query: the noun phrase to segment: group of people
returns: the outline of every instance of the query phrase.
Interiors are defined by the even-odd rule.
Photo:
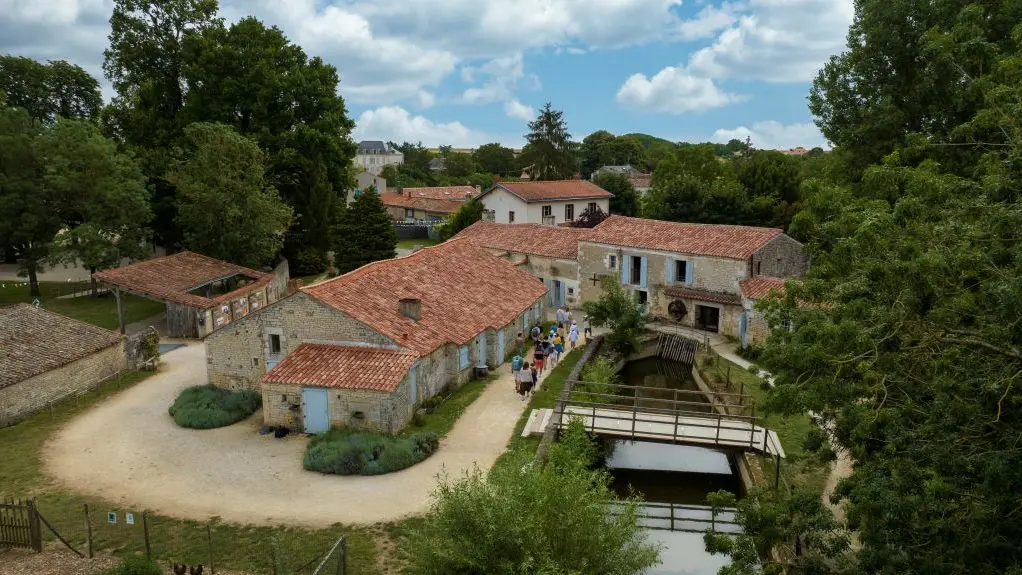
[[[517,393],[524,399],[530,396],[538,384],[539,377],[546,368],[554,368],[565,349],[565,340],[573,350],[576,346],[581,332],[586,337],[592,337],[588,317],[583,318],[582,330],[566,308],[562,305],[556,312],[556,323],[552,325],[548,334],[544,334],[541,324],[538,320],[529,333],[534,345],[532,364],[525,360],[525,342],[523,333],[519,332],[516,340],[517,354],[512,360],[512,368]]]

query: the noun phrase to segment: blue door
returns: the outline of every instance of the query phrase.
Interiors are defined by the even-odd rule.
[[[485,333],[481,333],[477,338],[476,346],[477,348],[477,358],[476,367],[483,367],[487,365],[486,356],[486,340]]]
[[[330,427],[329,418],[328,395],[328,390],[324,388],[303,388],[302,393],[304,424],[304,431],[311,434],[322,433],[328,431]]]
[[[505,337],[504,330],[499,330],[497,333],[497,362],[503,362],[505,358]]]
[[[743,311],[739,318],[739,337],[742,348],[748,346],[747,337],[747,326],[748,320],[747,316],[748,312]]]

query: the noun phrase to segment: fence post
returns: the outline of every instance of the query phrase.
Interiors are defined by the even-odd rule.
[[[88,504],[87,503],[83,505],[85,518],[87,539],[87,552],[90,559],[94,558],[93,538],[91,521]]]
[[[775,491],[779,489],[779,485],[780,469],[781,461],[780,454],[778,453],[775,460]]]
[[[346,560],[346,538],[342,538],[341,542],[340,549],[337,566],[335,571],[336,575],[347,575]]]
[[[30,542],[33,549],[37,552],[42,552],[42,544],[41,525],[36,504],[34,499],[30,499],[26,502],[26,506],[29,517]]]
[[[143,527],[144,541],[146,553],[146,558],[151,560],[152,556],[151,549],[150,533],[148,519],[148,511],[144,509],[142,516]]]
[[[215,569],[214,554],[214,548],[210,524],[208,523],[206,524],[209,552],[209,560],[211,575],[215,575],[216,571]]]

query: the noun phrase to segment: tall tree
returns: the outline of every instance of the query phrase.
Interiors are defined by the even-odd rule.
[[[119,265],[122,260],[145,257],[151,216],[145,178],[134,159],[118,150],[114,142],[102,135],[95,124],[80,120],[61,120],[40,137],[38,143],[38,157],[43,165],[42,183],[46,194],[53,202],[62,226],[53,243],[51,261],[69,264],[79,263],[93,275],[97,271]],[[92,277],[92,291],[96,293],[96,282]]]
[[[51,241],[61,226],[56,206],[41,184],[43,164],[38,155],[37,142],[41,128],[25,109],[8,108],[0,110],[0,207],[0,241],[6,246],[10,246],[19,263],[19,275],[28,276],[31,296],[40,296],[37,274],[44,270],[43,262],[48,255]]]
[[[110,131],[135,150],[153,187],[154,233],[163,244],[172,248],[181,240],[181,234],[175,223],[175,192],[164,176],[173,159],[172,149],[180,140],[185,122],[179,115],[185,103],[184,42],[189,37],[208,27],[221,25],[217,16],[218,0],[115,0],[111,19],[110,47],[105,51],[104,72],[118,94],[104,114],[104,122]]]
[[[472,155],[467,153],[457,152],[449,152],[445,158],[444,163],[445,171],[447,175],[453,178],[464,178],[476,172],[478,167]]]
[[[473,156],[482,171],[488,173],[503,176],[518,176],[515,172],[517,165],[513,150],[498,143],[489,143],[481,146],[473,152]]]
[[[482,218],[485,208],[484,204],[478,198],[474,198],[462,204],[460,208],[441,225],[438,231],[439,236],[443,240],[449,239],[464,229],[468,227]]]
[[[585,302],[583,306],[586,314],[594,327],[608,327],[611,331],[606,337],[607,344],[611,350],[624,358],[640,349],[639,337],[649,319],[645,310],[636,304],[629,292],[624,289],[616,279],[605,277],[601,283],[602,292],[598,300]]]
[[[51,122],[59,118],[96,118],[103,103],[98,81],[82,68],[62,60],[52,61],[46,64],[28,58],[5,55],[0,55],[0,92],[5,93],[7,105],[26,109],[33,119],[44,122]]]
[[[579,147],[580,165],[581,174],[583,178],[588,178],[602,166],[611,165],[630,165],[641,171],[646,167],[645,151],[641,143],[634,136],[626,136],[616,137],[607,131],[599,130],[589,135],[583,139]]]
[[[392,220],[376,191],[369,190],[359,194],[347,208],[340,220],[335,236],[334,253],[334,261],[339,273],[347,273],[371,262],[395,257],[397,239]]]
[[[265,264],[279,252],[292,215],[289,207],[281,201],[276,191],[265,179],[265,156],[256,143],[234,131],[231,127],[220,124],[194,123],[185,128],[185,150],[179,161],[172,167],[167,177],[177,190],[177,223],[182,229],[184,246],[199,253],[241,265],[258,268]]]
[[[595,184],[613,194],[610,203],[610,212],[618,215],[637,216],[639,211],[639,203],[637,193],[628,177],[623,174],[609,172],[605,172],[596,176],[593,180]]]
[[[529,123],[530,132],[525,136],[528,144],[522,155],[522,160],[532,180],[555,180],[572,178],[578,169],[575,151],[575,145],[567,131],[567,125],[563,118],[563,112],[553,110],[549,101],[541,110],[536,120]]]

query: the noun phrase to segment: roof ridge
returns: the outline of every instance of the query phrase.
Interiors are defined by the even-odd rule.
[[[414,356],[419,358],[419,354],[412,350],[406,349],[395,349],[379,345],[368,344],[366,345],[358,345],[339,343],[304,342],[297,347],[310,346],[335,348],[342,349],[349,349],[363,351],[370,351],[383,353]]]

